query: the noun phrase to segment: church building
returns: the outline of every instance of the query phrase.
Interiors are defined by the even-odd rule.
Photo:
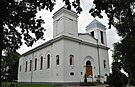
[[[44,82],[61,83],[80,82],[84,82],[84,78],[86,77],[88,82],[93,82],[97,81],[97,80],[102,82],[106,81],[106,78],[109,73],[109,65],[108,50],[106,36],[106,30],[105,26],[95,19],[89,24],[86,27],[86,33],[78,33],[78,22],[77,20],[78,16],[75,11],[69,10],[68,10],[64,7],[63,7],[53,14],[53,39],[52,39],[37,47],[23,54],[19,60],[18,77],[18,82]]]

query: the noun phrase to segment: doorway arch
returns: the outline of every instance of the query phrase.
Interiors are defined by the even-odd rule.
[[[92,82],[93,82],[95,73],[94,74],[95,70],[95,63],[94,59],[90,56],[86,56],[84,59],[84,75],[85,73],[84,77],[86,74],[87,81]]]

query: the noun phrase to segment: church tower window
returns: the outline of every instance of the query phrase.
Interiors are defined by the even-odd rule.
[[[104,44],[103,33],[104,32],[100,31],[101,37],[101,43]]]
[[[35,60],[35,70],[37,70],[37,57]]]
[[[47,68],[50,68],[50,54],[48,54],[47,57]]]
[[[27,71],[27,62],[26,60],[25,71],[26,73]]]
[[[43,69],[43,57],[41,55],[40,64],[40,69]]]
[[[74,64],[74,55],[70,55],[70,57],[69,64],[72,65]]]
[[[103,60],[104,68],[106,68],[106,60]]]
[[[56,55],[56,65],[59,65],[59,55]]]
[[[30,72],[32,69],[32,60],[30,60]]]
[[[94,31],[92,31],[91,34],[94,38]]]

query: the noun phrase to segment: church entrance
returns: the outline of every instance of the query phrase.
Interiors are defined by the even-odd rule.
[[[88,60],[86,63],[86,77],[89,78],[87,77],[92,76],[92,69],[91,62]]]

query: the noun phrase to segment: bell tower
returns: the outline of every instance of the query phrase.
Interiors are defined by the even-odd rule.
[[[78,15],[76,14],[77,13],[71,10],[66,9],[66,7],[62,7],[62,8],[58,10],[58,11],[53,14],[53,37],[55,37],[56,36],[65,33],[63,34],[68,34],[77,36],[78,34],[78,20],[77,22]]]
[[[87,26],[86,27],[86,33],[87,33],[91,34],[94,38],[98,39],[98,43],[101,44],[106,45],[107,47],[106,33],[106,29],[104,25],[97,20],[95,19]]]

